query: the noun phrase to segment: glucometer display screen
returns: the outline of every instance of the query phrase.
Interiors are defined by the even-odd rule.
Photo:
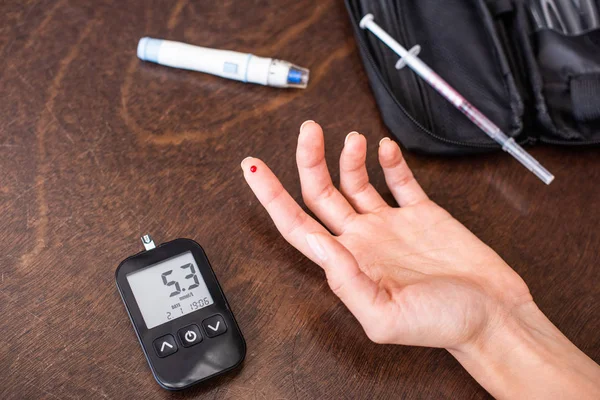
[[[214,303],[206,284],[201,275],[191,251],[182,254],[132,273],[126,276],[147,328],[150,329]]]

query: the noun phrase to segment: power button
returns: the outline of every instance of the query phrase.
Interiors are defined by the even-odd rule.
[[[201,342],[203,338],[197,325],[193,324],[183,328],[178,331],[178,334],[180,341],[184,347],[190,347],[196,344]]]

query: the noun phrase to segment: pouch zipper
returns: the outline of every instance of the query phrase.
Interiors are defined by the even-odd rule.
[[[539,137],[538,140],[543,143],[555,145],[560,145],[573,147],[591,145],[600,145],[600,141],[586,141],[574,142],[564,141],[557,139],[549,139],[541,137]]]
[[[436,125],[433,120],[432,111],[430,104],[430,100],[426,88],[427,84],[416,74],[411,71],[411,75],[420,95],[421,104],[424,110],[431,129],[424,127],[427,131],[432,132]],[[401,35],[400,40],[407,46],[411,46],[411,38],[405,23],[404,13],[401,11],[402,6],[397,3],[397,12],[400,24],[399,29]],[[400,75],[400,69],[395,71]]]

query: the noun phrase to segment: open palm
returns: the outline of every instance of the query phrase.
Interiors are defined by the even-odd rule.
[[[448,213],[429,199],[415,180],[404,160],[397,144],[387,138],[380,142],[379,157],[388,186],[401,208],[390,207],[370,184],[365,163],[367,146],[365,137],[355,132],[348,135],[340,160],[340,191],[334,187],[325,160],[323,132],[318,124],[308,120],[302,127],[298,142],[297,159],[304,201],[325,226],[316,221],[303,211],[264,163],[256,158],[248,158],[241,162],[246,180],[287,241],[324,269],[330,286],[360,322],[368,336],[375,342],[450,348],[456,348],[485,334],[505,315],[516,307],[532,301],[528,288],[518,275],[493,251]]]

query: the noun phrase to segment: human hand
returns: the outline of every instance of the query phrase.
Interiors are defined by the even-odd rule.
[[[450,348],[459,348],[489,334],[515,308],[532,301],[528,288],[519,276],[493,251],[443,209],[430,200],[413,177],[396,143],[388,139],[380,141],[379,158],[388,186],[401,208],[390,207],[370,184],[365,164],[367,143],[365,136],[355,133],[348,134],[340,161],[340,192],[334,187],[325,162],[323,132],[318,124],[308,120],[302,127],[298,141],[297,160],[304,202],[333,234],[303,211],[264,163],[258,159],[248,158],[242,164],[246,180],[287,241],[325,270],[330,287],[359,321],[370,339],[376,342]]]
[[[472,376],[496,398],[600,398],[600,367],[576,347],[546,318],[533,301],[526,284],[499,256],[444,210],[430,200],[413,177],[396,143],[385,139],[380,142],[379,158],[389,189],[401,208],[390,207],[369,183],[366,166],[366,138],[354,132],[348,135],[340,160],[340,191],[334,187],[325,162],[323,132],[318,124],[308,121],[302,125],[298,143],[297,160],[304,201],[325,226],[321,225],[302,210],[264,163],[256,158],[247,158],[241,163],[246,180],[287,241],[324,269],[330,286],[358,320],[371,340],[376,342],[447,348]]]

